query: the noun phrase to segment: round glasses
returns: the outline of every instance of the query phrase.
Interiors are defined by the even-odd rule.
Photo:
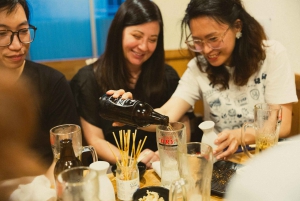
[[[219,35],[220,36],[213,36],[205,40],[195,39],[189,39],[191,36],[191,34],[188,36],[186,41],[185,42],[190,50],[194,52],[202,52],[204,48],[205,44],[210,48],[213,49],[220,49],[222,46],[223,42],[223,38],[224,38],[226,34],[229,29],[229,26],[224,33]]]
[[[35,36],[35,33],[37,29],[35,26],[29,25],[29,28],[27,28],[21,29],[15,32],[14,32],[10,30],[0,30],[0,47],[5,47],[11,45],[14,38],[14,35],[17,35],[18,38],[21,43],[26,44],[30,43],[34,40]]]

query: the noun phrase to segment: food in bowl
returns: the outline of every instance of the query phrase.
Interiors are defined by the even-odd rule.
[[[147,200],[158,201],[162,201],[160,200],[168,201],[169,199],[169,190],[166,188],[159,186],[147,186],[149,187],[144,187],[137,190],[133,195],[133,201],[140,201],[140,199],[143,201],[149,201]],[[152,194],[156,195],[156,194],[158,195],[153,198],[152,199],[151,193],[150,194],[150,195],[147,193],[150,192],[154,192]],[[164,199],[161,199],[162,198]]]
[[[159,194],[156,192],[151,191],[147,190],[147,196],[143,196],[143,197],[138,199],[138,201],[164,201],[164,198],[163,197],[159,197]]]

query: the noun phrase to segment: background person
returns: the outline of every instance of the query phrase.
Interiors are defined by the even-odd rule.
[[[77,102],[77,108],[79,113],[84,134],[88,144],[92,145],[96,148],[98,155],[101,160],[105,160],[114,164],[117,161],[106,143],[110,143],[114,153],[119,154],[112,132],[116,134],[117,139],[119,139],[119,130],[131,130],[132,134],[136,128],[127,126],[120,128],[112,127],[112,122],[99,117],[99,99],[109,88],[117,89],[121,88],[133,93],[136,99],[149,103],[152,107],[160,107],[168,100],[176,88],[179,80],[179,77],[173,68],[165,64],[164,59],[163,28],[163,20],[159,9],[155,3],[149,0],[126,0],[119,8],[111,24],[108,35],[105,51],[95,63],[84,67],[77,73],[71,81],[72,90]],[[138,129],[137,133],[136,144],[146,136],[147,137],[142,154],[149,153],[142,161],[149,167],[151,166],[150,161],[158,160],[158,155],[153,152],[157,151],[156,136],[155,134]]]
[[[213,151],[219,160],[229,156],[235,152],[240,142],[241,127],[243,123],[253,120],[253,110],[255,104],[264,102],[276,104],[280,104],[282,108],[282,119],[279,137],[288,137],[290,133],[292,113],[292,103],[298,101],[295,88],[294,74],[289,63],[286,50],[279,42],[268,40],[262,27],[244,8],[240,0],[191,0],[186,9],[182,24],[182,36],[186,38],[186,43],[195,56],[188,64],[188,68],[183,75],[176,90],[169,101],[156,111],[168,116],[171,121],[176,121],[199,100],[203,100],[204,106],[204,120],[211,120],[215,122],[215,128],[219,133],[215,143],[218,147]],[[125,92],[121,90],[116,92],[109,91],[108,94],[114,94],[115,98]],[[131,97],[131,93],[125,93],[123,98]],[[249,134],[253,136],[255,132],[248,129]],[[251,137],[245,143],[253,141]]]
[[[31,149],[31,143],[34,136],[31,134],[36,130],[37,116],[37,112],[35,105],[35,98],[33,94],[31,94],[31,88],[26,87],[25,80],[18,80],[18,82],[13,85],[9,85],[6,81],[0,79],[0,159],[0,201],[8,200],[11,193],[17,188],[19,184],[23,184],[31,182],[33,178],[30,176],[44,174],[48,168],[39,162],[37,153]]]
[[[31,89],[31,93],[36,97],[34,106],[37,111],[37,128],[33,133],[33,138],[31,142],[31,146],[38,155],[40,159],[45,165],[49,167],[53,160],[53,156],[50,141],[49,132],[52,127],[62,124],[70,123],[79,124],[79,119],[77,115],[72,93],[67,81],[63,74],[51,68],[25,59],[29,51],[30,43],[35,39],[36,28],[29,23],[29,9],[26,0],[1,0],[0,5],[0,80],[3,80],[7,86],[13,85],[19,82],[22,77],[25,81],[24,86]]]
[[[226,191],[225,197],[226,201],[241,201],[239,200],[248,201],[280,201],[285,200],[292,201],[296,201],[300,200],[300,192],[298,189],[300,177],[299,171],[300,165],[300,157],[294,157],[300,155],[300,136],[298,135],[281,142],[276,146],[266,150],[247,162],[242,168],[237,170],[236,174],[231,178]]]

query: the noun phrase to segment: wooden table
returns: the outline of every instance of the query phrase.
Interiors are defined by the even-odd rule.
[[[160,186],[160,178],[155,172],[153,169],[149,169],[148,171],[147,169],[143,177],[140,182],[140,188],[146,187],[149,186]],[[114,187],[116,199],[118,201],[120,200],[117,197],[116,184],[116,180],[113,174],[111,172],[108,176],[112,183]],[[215,196],[211,196],[211,201],[222,201],[223,199],[219,197]]]
[[[160,178],[155,172],[153,169],[149,169],[148,171],[147,169],[143,177],[140,182],[140,188],[146,187],[149,186],[160,186]],[[248,158],[246,157],[244,153],[236,153],[238,154],[234,154],[229,160],[233,162],[241,164],[245,162]],[[116,199],[118,201],[120,200],[117,197],[116,184],[116,180],[113,174],[111,172],[108,176],[112,183],[114,187]],[[211,201],[223,201],[226,200],[220,197],[211,195]]]

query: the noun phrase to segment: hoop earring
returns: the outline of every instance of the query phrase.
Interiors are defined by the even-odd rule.
[[[242,37],[242,33],[240,31],[236,33],[236,38],[238,39]]]

